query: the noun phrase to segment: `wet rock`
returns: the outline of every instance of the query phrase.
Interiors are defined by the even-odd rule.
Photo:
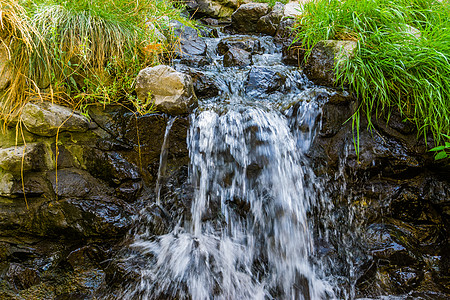
[[[174,35],[179,38],[178,42],[176,51],[178,55],[182,58],[193,56],[204,56],[206,53],[207,47],[206,43],[203,38],[200,37],[198,32],[195,28],[184,26],[181,22],[175,21],[171,21],[170,25],[174,30]]]
[[[44,136],[54,136],[58,131],[83,132],[87,131],[90,127],[90,123],[88,119],[72,109],[47,102],[38,103],[40,102],[29,102],[22,109],[21,119],[26,129],[34,134]]]
[[[373,224],[366,229],[365,241],[368,248],[373,257],[385,265],[412,266],[419,262],[413,254],[415,246],[417,246],[415,240],[410,236],[406,234],[393,225],[383,224]]]
[[[39,283],[40,279],[39,272],[34,269],[18,264],[12,263],[9,267],[6,273],[6,276],[16,289],[20,290],[28,288]]]
[[[180,64],[181,63],[188,66],[195,67],[202,67],[207,65],[211,63],[211,59],[208,58],[204,56],[194,55],[189,55],[191,56],[185,55],[184,54],[180,60]]]
[[[255,37],[247,36],[232,36],[228,37],[222,38],[217,47],[217,51],[219,55],[223,55],[227,52],[232,48],[238,48],[246,51],[252,54],[260,53],[261,49],[261,45],[259,39]]]
[[[207,98],[214,97],[218,95],[220,90],[214,77],[204,72],[191,68],[181,65],[176,65],[176,69],[180,71],[190,75],[192,77],[195,94],[200,98]]]
[[[52,159],[50,154],[51,152],[47,144],[40,143],[30,143],[26,145],[0,149],[0,168],[4,170],[8,171],[14,174],[19,174],[23,171],[37,171],[46,170],[52,167]]]
[[[337,134],[341,129],[344,123],[350,118],[352,114],[352,110],[351,103],[354,99],[352,95],[345,91],[343,92],[335,92],[335,94],[331,96],[327,95],[329,101],[322,107],[322,125],[320,130],[320,134],[324,137],[331,137]]]
[[[130,180],[132,181],[136,181],[141,179],[138,168],[133,164],[124,159],[118,152],[103,152],[93,148],[91,151],[86,151],[85,155],[86,167],[89,172],[95,177],[110,183],[112,185],[118,185],[124,181]]]
[[[308,78],[318,84],[332,86],[335,84],[335,73],[334,68],[337,64],[349,59],[355,55],[357,43],[356,41],[347,41],[325,40],[317,43],[312,50],[311,54],[308,59],[305,66],[304,71]]]
[[[91,200],[73,199],[70,198],[53,202],[44,203],[36,213],[34,220],[33,229],[37,234],[45,236],[64,236],[68,238],[93,237],[111,238],[123,235],[129,228],[131,224],[131,220],[132,210],[123,203],[116,200],[116,203]]]
[[[197,99],[193,89],[192,78],[188,75],[179,72],[168,66],[160,65],[153,67],[149,67],[140,71],[136,81],[136,90],[138,98],[143,101],[147,101],[148,97],[151,97],[155,104],[156,109],[159,111],[174,115],[186,114],[192,111],[197,105]]]
[[[263,16],[258,20],[257,25],[256,31],[260,33],[269,35],[273,36],[276,34],[278,26],[279,26],[280,22],[284,15],[284,5],[278,2],[273,6],[272,10],[267,15]]]
[[[2,43],[0,45],[0,91],[5,90],[10,84],[13,78],[13,70],[11,66],[11,63],[8,51],[6,44]]]
[[[255,66],[250,70],[246,84],[246,92],[249,96],[256,97],[260,97],[266,94],[269,94],[279,90],[282,88],[286,81],[286,76],[280,72],[263,67]]]
[[[12,174],[5,172],[1,172],[0,170],[0,196],[9,196],[11,195],[14,184],[14,177]]]
[[[247,66],[252,64],[252,58],[251,53],[241,49],[233,47],[226,52],[223,58],[223,65],[226,67],[237,66],[242,67]]]
[[[257,24],[259,19],[269,13],[270,9],[268,3],[249,3],[240,6],[231,16],[232,20],[232,27],[234,31],[242,33],[252,33],[257,32]]]
[[[126,181],[128,182],[123,182],[120,186],[115,189],[115,195],[119,198],[124,200],[125,201],[130,202],[134,202],[142,188],[142,183],[141,181],[135,182],[137,181]]]
[[[71,252],[67,257],[67,262],[71,265],[73,269],[82,269],[95,268],[100,267],[100,263],[104,261],[107,255],[101,249],[94,245],[88,245],[77,249]]]

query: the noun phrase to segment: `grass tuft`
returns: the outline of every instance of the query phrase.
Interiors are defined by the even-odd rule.
[[[336,66],[336,76],[340,84],[349,86],[357,95],[361,102],[360,108],[355,116],[359,117],[361,111],[367,115],[369,126],[372,126],[371,115],[390,114],[393,108],[397,107],[404,117],[416,124],[419,134],[426,139],[428,134],[432,134],[437,145],[450,133],[450,6],[448,0],[439,1],[431,0],[349,0],[345,1],[333,0],[319,0],[305,4],[304,11],[298,20],[296,41],[302,41],[309,53],[317,42],[328,39],[353,40],[358,42],[357,52],[355,57]]]

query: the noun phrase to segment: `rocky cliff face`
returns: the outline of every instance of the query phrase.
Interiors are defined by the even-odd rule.
[[[8,283],[0,293],[4,299],[11,297],[18,291],[26,290],[35,295],[40,292],[47,297],[87,297],[95,290],[108,274],[108,253],[118,245],[130,228],[132,218],[142,206],[143,197],[151,197],[157,175],[161,148],[168,117],[161,114],[138,116],[121,107],[110,107],[106,110],[93,108],[89,119],[66,108],[45,103],[29,103],[23,110],[22,118],[18,126],[10,128],[2,135],[0,153],[0,246],[1,268],[4,281]],[[188,126],[188,117],[177,117],[169,136],[168,170],[171,174],[187,163],[186,133]],[[55,285],[48,284],[54,280],[62,281]],[[16,140],[16,129],[20,138]]]

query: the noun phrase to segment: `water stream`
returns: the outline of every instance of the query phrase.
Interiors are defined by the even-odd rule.
[[[254,66],[243,68],[224,68],[214,51],[208,52],[214,63],[202,70],[213,78],[221,88],[219,96],[201,100],[197,111],[191,115],[188,143],[190,156],[189,183],[193,188],[192,203],[188,217],[180,217],[170,233],[156,235],[148,230],[142,230],[135,234],[131,248],[137,254],[146,258],[145,262],[137,266],[138,278],[130,284],[121,297],[127,299],[332,299],[340,296],[339,288],[331,278],[317,245],[317,228],[326,226],[311,215],[314,209],[325,209],[332,205],[323,186],[323,179],[317,178],[306,155],[320,127],[321,103],[317,95],[331,92],[312,85],[297,68],[284,66],[270,39],[266,38],[266,52],[254,58]],[[265,72],[273,75],[284,74],[284,84],[275,91],[268,91],[258,85],[250,86],[248,78],[252,72]],[[160,199],[161,181],[158,175],[157,202],[164,207],[164,202]],[[175,119],[171,119],[166,129],[167,136]],[[219,39],[210,39],[210,50]],[[163,171],[161,162],[159,174],[163,177]]]

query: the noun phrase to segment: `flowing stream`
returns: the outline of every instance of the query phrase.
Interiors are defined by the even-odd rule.
[[[221,88],[220,96],[200,100],[199,109],[191,115],[188,144],[190,154],[189,183],[193,188],[191,210],[187,217],[180,217],[171,232],[158,235],[148,230],[141,230],[135,234],[131,247],[135,253],[147,259],[136,267],[137,279],[130,284],[122,296],[126,299],[330,299],[341,297],[336,282],[332,280],[317,243],[327,226],[318,222],[311,214],[314,209],[326,210],[332,205],[323,186],[323,180],[316,177],[308,159],[307,154],[320,126],[321,103],[317,95],[332,92],[313,86],[297,68],[283,66],[281,56],[269,38],[264,38],[265,50],[263,54],[254,56],[254,65],[246,68],[224,68],[213,50],[208,53],[214,62],[202,71],[214,79]],[[275,91],[270,92],[263,86],[251,86],[249,78],[253,72],[265,72],[274,76],[284,75],[283,84]],[[157,202],[164,207],[164,201],[160,199],[161,181],[158,175]],[[208,49],[214,49],[219,39],[210,39]],[[166,132],[167,137],[174,119],[170,119]],[[148,210],[144,210],[140,218],[144,218]],[[324,228],[317,234],[317,227]]]

